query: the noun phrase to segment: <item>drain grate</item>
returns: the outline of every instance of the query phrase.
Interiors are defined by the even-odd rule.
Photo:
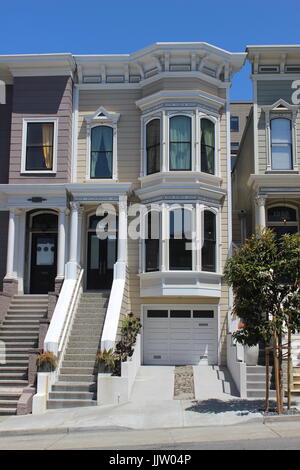
[[[189,400],[195,398],[194,385],[193,366],[175,366],[174,389],[174,399],[183,400]]]

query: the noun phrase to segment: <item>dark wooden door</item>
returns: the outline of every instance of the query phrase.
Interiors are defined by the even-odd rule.
[[[45,294],[54,290],[55,286],[55,279],[57,272],[57,233],[52,233],[48,234],[44,233],[32,233],[31,267],[30,282],[30,293],[35,294]]]
[[[110,289],[113,281],[113,268],[117,258],[117,238],[109,237],[103,240],[99,239],[96,233],[92,232],[89,232],[88,237],[88,251],[87,274],[87,290],[103,290]]]

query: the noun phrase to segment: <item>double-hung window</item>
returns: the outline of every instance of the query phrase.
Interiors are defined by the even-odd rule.
[[[211,120],[207,119],[201,119],[201,171],[205,173],[214,174],[215,172],[215,124]]]
[[[169,225],[170,225],[169,254],[169,270],[193,270],[193,265],[191,244],[192,230],[192,211],[180,208],[170,211]]]
[[[146,143],[147,165],[147,175],[151,174],[156,173],[160,171],[160,119],[153,119],[147,124],[146,129]]]
[[[33,121],[25,121],[25,139],[23,151],[23,155],[22,171],[31,172],[51,172],[55,171],[55,164],[54,160],[55,152],[55,122],[53,121],[46,122],[46,121],[41,122]]]
[[[206,210],[204,211],[203,226],[203,235],[202,258],[202,268],[201,266],[202,271],[216,272],[216,216],[213,212]]]
[[[91,179],[100,178],[98,179],[107,178],[112,178],[113,166],[113,128],[108,126],[96,126],[91,129],[91,153],[90,176]]]
[[[271,138],[271,162],[273,170],[293,170],[292,145],[292,128],[290,119],[282,118],[275,118],[270,120]]]
[[[191,118],[181,115],[179,116],[175,116],[170,119],[170,125],[169,132],[170,136],[169,147],[169,165],[170,171],[183,170],[189,171],[192,169],[191,154],[192,144],[191,140],[192,136],[191,127]]]

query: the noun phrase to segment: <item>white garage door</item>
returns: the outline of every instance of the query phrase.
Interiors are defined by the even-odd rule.
[[[217,316],[216,309],[211,308],[201,309],[197,308],[189,310],[185,309],[181,310],[173,308],[161,309],[149,307],[144,311],[144,327],[143,332],[144,354],[144,364],[171,365],[197,365],[202,363],[209,364],[217,364]]]

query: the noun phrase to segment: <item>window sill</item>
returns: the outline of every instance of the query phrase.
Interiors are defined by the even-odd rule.
[[[267,170],[266,169],[265,174],[299,174],[299,170]]]
[[[37,170],[28,171],[27,169],[26,171],[22,171],[20,174],[21,176],[38,175],[56,175],[56,171]]]
[[[221,295],[221,280],[223,275],[219,273],[192,271],[151,271],[153,272],[139,274],[140,282],[140,291],[142,297],[167,296],[194,296],[215,297],[219,298]]]

